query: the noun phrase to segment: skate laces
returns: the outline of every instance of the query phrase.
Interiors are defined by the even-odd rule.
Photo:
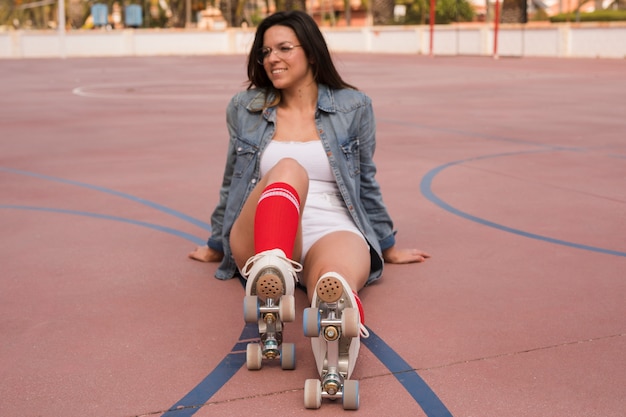
[[[353,294],[359,311],[360,323],[359,322],[360,328],[360,334],[361,338],[367,338],[370,336],[369,332],[364,324],[364,311],[361,300],[360,299],[357,292],[353,290]]]
[[[285,263],[288,271],[290,272],[296,283],[300,282],[296,274],[302,270],[302,265],[299,263],[284,256],[283,251],[272,250],[261,252],[249,258],[246,262],[242,270],[242,272],[246,279],[247,279],[250,273],[255,262],[267,256],[274,256]]]

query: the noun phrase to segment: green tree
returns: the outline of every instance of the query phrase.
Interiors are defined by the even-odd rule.
[[[372,5],[373,25],[382,25],[393,24],[394,8],[395,4],[395,0],[370,0]]]
[[[19,28],[24,27],[39,29],[44,29],[49,28],[49,22],[56,21],[56,6],[50,2],[43,2],[39,0],[0,0],[0,25],[14,26]]]
[[[472,21],[475,14],[473,7],[468,0],[436,0],[435,9],[435,23],[440,24],[448,24],[454,22]],[[430,0],[399,0],[407,6],[407,13],[403,24],[424,24],[429,21],[430,13]]]

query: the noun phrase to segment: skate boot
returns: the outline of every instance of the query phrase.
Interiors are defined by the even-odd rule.
[[[321,380],[309,379],[305,380],[304,395],[305,408],[320,408],[323,397],[335,400],[341,397],[344,410],[356,410],[359,406],[359,386],[358,381],[350,380],[358,355],[360,344],[360,336],[365,338],[370,335],[363,324],[362,309],[359,299],[346,282],[339,274],[330,272],[323,275],[317,283],[312,300],[312,307],[305,309],[303,320],[305,336],[310,337],[314,355]]]
[[[283,344],[283,323],[295,321],[295,305],[294,290],[297,279],[297,273],[303,268],[300,264],[287,258],[281,249],[273,249],[256,254],[247,261],[242,272],[247,281],[246,286],[246,295],[244,299],[244,320],[248,323],[257,323],[260,337],[260,343],[251,343],[247,345],[246,360],[248,370],[261,370],[263,359],[280,359],[282,369],[295,369],[295,346],[292,342]]]

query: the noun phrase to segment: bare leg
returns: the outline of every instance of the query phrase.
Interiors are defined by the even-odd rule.
[[[305,169],[295,160],[291,158],[284,158],[277,163],[258,183],[248,198],[239,216],[232,227],[230,238],[230,244],[234,259],[240,269],[242,269],[247,260],[255,254],[254,241],[254,219],[259,198],[266,186],[275,182],[284,182],[289,184],[297,191],[300,198],[300,208],[304,207],[308,190],[308,176]],[[301,226],[299,226],[294,251],[294,259],[300,259],[302,249]]]
[[[304,265],[305,271],[304,280],[310,301],[314,296],[316,301],[304,313],[304,327],[305,335],[311,337],[311,344],[320,380],[306,380],[305,385],[305,408],[319,408],[323,397],[335,399],[342,398],[344,409],[358,409],[358,382],[350,379],[358,357],[360,346],[360,337],[367,337],[368,333],[359,317],[360,310],[358,298],[352,295],[352,291],[358,291],[365,285],[370,271],[370,259],[369,248],[363,239],[352,232],[343,231],[331,233],[318,240],[308,252]]]
[[[306,287],[308,296],[311,302],[315,287],[319,278],[326,272],[337,272],[345,279],[352,289],[357,292],[365,286],[370,272],[370,255],[368,245],[360,236],[348,231],[338,231],[326,235],[317,241],[310,249],[304,262],[304,270],[303,283]]]

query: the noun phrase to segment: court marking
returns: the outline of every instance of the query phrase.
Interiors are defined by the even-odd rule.
[[[111,215],[73,210],[48,207],[17,205],[0,205],[0,209],[10,209],[26,211],[36,211],[79,216],[88,217],[104,220],[108,220],[120,222],[148,228],[173,235],[190,241],[201,246],[206,241],[191,234],[179,230],[156,224]]]
[[[615,256],[626,257],[626,252],[562,240],[547,236],[537,234],[514,228],[501,224],[470,214],[452,206],[436,195],[432,189],[433,181],[438,174],[451,167],[473,161],[536,153],[552,152],[555,149],[551,148],[548,150],[544,149],[493,154],[453,161],[439,166],[426,173],[420,184],[420,191],[427,199],[446,211],[465,219],[482,225],[520,236],[554,244],[598,253]]]
[[[215,368],[197,385],[164,413],[161,417],[184,417],[191,416],[207,403],[214,394],[233,377],[246,362],[245,352],[247,343],[252,339],[258,339],[256,324],[245,325],[238,341],[233,348]],[[427,417],[452,417],[452,415],[434,392],[410,365],[377,335],[372,329],[368,327],[370,335],[369,339],[362,339],[362,342],[396,378],[423,410]],[[164,226],[111,215],[57,208],[17,205],[0,205],[0,209],[10,209],[26,211],[34,211],[90,217],[101,220],[117,221],[147,228],[166,233],[189,240],[197,244],[204,243],[202,239],[184,232]]]
[[[224,358],[203,380],[164,413],[160,417],[190,417],[203,407],[217,391],[230,380],[245,363],[245,346],[250,339],[258,338],[256,325],[246,325],[233,349]],[[363,343],[396,378],[412,397],[428,417],[453,417],[439,398],[413,368],[372,330],[369,327],[370,339],[363,339]],[[0,209],[10,209],[26,211],[36,211],[96,218],[102,220],[118,221],[159,231],[189,240],[196,244],[205,244],[204,240],[193,235],[171,228],[159,225],[112,215],[57,208],[21,205],[0,205]],[[106,188],[85,183],[24,171],[0,167],[0,171],[29,176],[86,188],[131,200],[179,218],[179,214],[184,215],[184,220],[190,219],[200,222],[191,217],[156,203],[127,194]]]
[[[72,180],[26,171],[0,166],[0,171],[42,179],[48,181],[57,182],[89,189],[122,198],[144,205],[156,210],[188,222],[205,230],[210,231],[210,226],[207,222],[202,221],[183,213],[157,203],[128,194],[104,187]]]
[[[196,413],[224,384],[228,382],[245,363],[245,341],[256,336],[256,326],[246,325],[231,352],[197,385],[164,413],[161,417],[190,416]],[[363,343],[396,378],[429,417],[451,417],[452,415],[438,397],[412,367],[370,329],[370,339],[363,339]],[[443,209],[465,219],[510,233],[555,244],[617,256],[626,256],[623,252],[590,246],[539,235],[502,225],[464,212],[450,205],[436,195],[432,189],[433,180],[439,174],[448,168],[472,161],[551,151],[555,151],[554,147],[543,146],[538,150],[502,153],[482,156],[454,161],[439,166],[426,173],[420,184],[420,191],[427,199]],[[102,192],[139,203],[196,225],[210,232],[210,225],[185,214],[156,203],[128,194],[90,184],[24,171],[1,167],[2,171],[78,186]],[[204,240],[195,236],[171,228],[149,223],[128,219],[122,217],[60,209],[24,206],[0,206],[0,208],[46,211],[67,214],[89,216],[100,219],[119,221],[153,229],[183,238],[197,244],[205,244]]]
[[[245,341],[257,336],[255,326],[246,325],[231,352],[197,385],[164,413],[161,417],[190,416],[196,413],[245,363]],[[415,370],[370,329],[370,339],[363,339],[363,343],[396,378],[429,417],[448,417],[452,416],[445,406]],[[516,229],[481,218],[462,211],[452,206],[436,195],[432,189],[433,180],[438,174],[451,167],[478,160],[512,156],[523,154],[555,151],[555,147],[544,146],[538,150],[502,153],[482,156],[454,161],[438,166],[427,173],[421,180],[420,189],[423,195],[442,209],[471,221],[510,233],[547,242],[610,255],[626,256],[623,252],[565,241]],[[189,222],[210,231],[210,225],[187,215],[156,203],[127,194],[95,185],[23,171],[0,167],[2,171],[83,187],[102,192],[139,203]],[[198,244],[206,243],[201,238],[167,227],[120,217],[94,213],[87,213],[62,209],[22,206],[0,206],[0,208],[9,208],[25,210],[35,210],[77,215],[85,215],[97,218],[124,222],[172,234]],[[561,150],[574,150],[570,148],[557,148]]]
[[[178,81],[169,83],[147,82],[112,83],[87,85],[76,87],[72,90],[72,94],[84,98],[107,99],[152,100],[156,99],[167,100],[190,100],[209,101],[219,97],[226,99],[230,99],[232,92],[226,88],[227,87],[218,81],[201,83]],[[168,94],[163,91],[173,91]]]

